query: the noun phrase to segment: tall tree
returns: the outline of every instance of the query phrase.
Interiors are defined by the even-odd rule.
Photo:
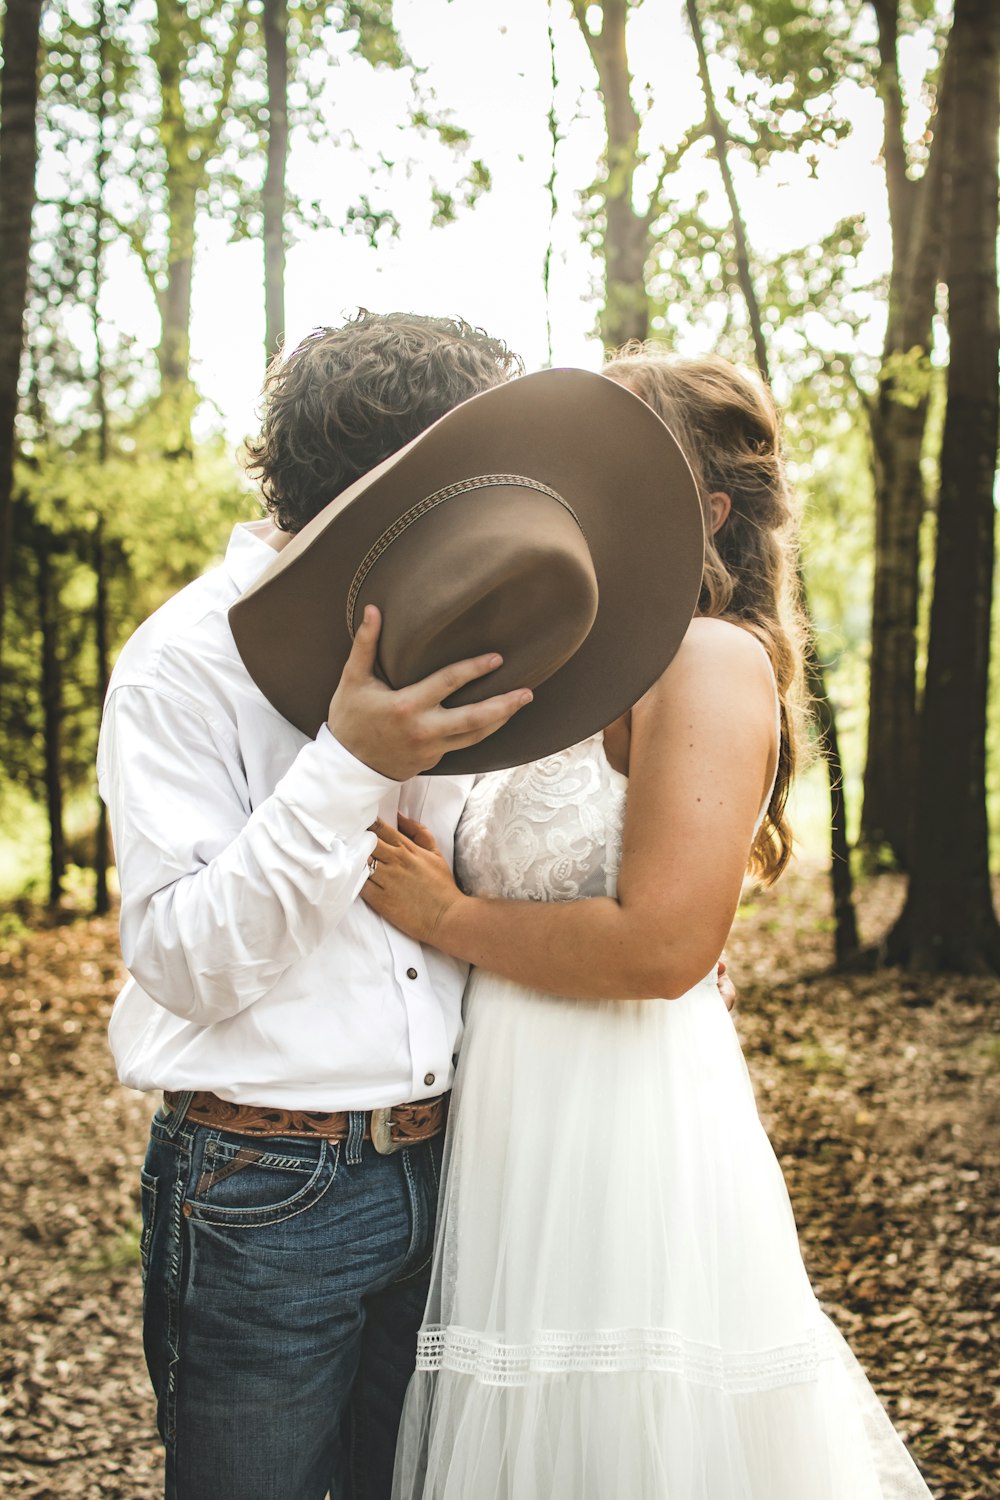
[[[11,493],[12,489],[19,379],[23,339],[23,321],[27,289],[32,215],[36,193],[38,65],[41,0],[20,0],[7,6],[3,29],[3,66],[0,75],[0,284],[4,290],[0,302],[0,640],[2,644]]]
[[[550,92],[547,119],[550,153],[546,191],[548,202],[548,229],[542,267],[542,276],[545,312],[547,365],[551,367],[554,359],[552,317],[552,268],[554,249],[554,232],[558,208],[557,185],[558,148],[561,138],[556,107],[558,83],[557,58],[553,21],[553,0],[546,0],[546,35],[548,51]]]
[[[1000,973],[1000,929],[991,897],[985,779],[986,724],[996,520],[994,490],[1000,404],[996,371],[1000,341],[997,271],[998,133],[1000,129],[1000,8],[991,0],[956,0],[951,44],[958,87],[951,108],[951,200],[947,231],[950,357],[941,455],[936,554],[925,689],[920,724],[918,775],[919,838],[914,842],[908,900],[888,945],[890,957],[920,969]]]
[[[698,59],[698,66],[706,108],[706,120],[726,195],[734,243],[736,280],[746,305],[757,366],[766,381],[770,384],[769,360],[763,322],[752,275],[747,235],[729,161],[730,137],[718,109],[710,75],[704,33],[697,0],[686,0],[686,12]]]
[[[48,906],[55,909],[60,903],[66,868],[62,755],[64,705],[63,700],[63,664],[60,646],[58,573],[53,560],[53,536],[44,526],[35,526],[34,531],[35,573],[38,616],[41,640],[39,690],[42,712],[44,753],[44,779],[49,831],[49,865]]]
[[[295,124],[305,125],[314,139],[330,142],[332,125],[322,105],[330,70],[356,58],[373,68],[407,71],[413,88],[408,113],[415,130],[460,153],[470,137],[431,105],[394,26],[392,0],[173,0],[157,0],[153,22],[142,27],[146,44],[137,57],[137,77],[118,105],[143,127],[121,130],[116,140],[116,225],[139,259],[161,317],[161,336],[158,351],[162,420],[174,428],[166,451],[190,452],[190,418],[194,400],[190,379],[190,324],[198,226],[206,214],[227,223],[234,238],[261,236],[264,243],[268,350],[272,352],[282,323],[283,263],[290,226],[297,222],[330,227],[319,203],[304,203],[289,193],[284,179],[289,133]],[[440,218],[449,218],[458,202],[471,202],[489,183],[481,162],[473,162],[457,199],[447,191],[431,191]],[[392,210],[376,211],[364,195],[335,228],[374,234],[385,225],[396,226]],[[340,130],[335,139],[346,147],[365,145],[349,130]],[[136,17],[122,16],[120,31],[135,34]],[[388,165],[372,153],[372,176]],[[337,35],[352,39],[349,47],[331,45]],[[297,84],[295,108],[289,103],[291,83]]]
[[[883,108],[883,155],[892,238],[886,334],[873,392],[865,355],[845,346],[827,358],[817,351],[812,329],[805,340],[832,394],[860,403],[868,427],[875,493],[876,541],[872,616],[869,733],[861,839],[870,860],[904,864],[908,855],[914,791],[917,697],[917,623],[920,613],[920,533],[925,510],[925,436],[932,379],[930,347],[936,288],[940,280],[942,229],[947,220],[945,159],[950,69],[946,60],[947,25],[926,0],[763,0],[755,6],[706,6],[718,52],[748,75],[760,74],[780,83],[788,109],[804,108],[787,93],[811,63],[879,93]],[[770,327],[807,308],[825,312],[831,329],[851,322],[851,285],[836,274],[843,261],[840,226],[816,258],[779,257],[773,265],[755,268]],[[733,148],[758,160],[782,124],[756,103],[747,129],[745,84],[741,79],[728,89],[726,136]],[[919,30],[938,63],[921,82],[919,109],[930,99],[932,117],[924,132],[912,131],[899,60],[902,43]],[[844,125],[832,118],[802,146],[807,155]],[[702,229],[691,241],[702,254],[712,241]],[[742,284],[744,270],[732,256],[728,277]],[[804,285],[805,296],[789,293],[794,281]],[[667,291],[677,298],[676,278]]]
[[[287,0],[264,0],[263,17],[267,86],[267,162],[262,194],[265,303],[265,358],[268,363],[280,349],[284,332],[286,169],[288,146],[288,21]]]
[[[813,620],[804,573],[798,571],[797,583],[802,610],[808,625],[805,652],[806,679],[822,753],[826,764],[831,806],[831,880],[835,926],[835,953],[840,963],[856,952],[859,945],[848,844],[846,796],[835,709],[829,695],[824,665],[818,651]],[[709,69],[704,34],[697,0],[686,0],[687,17],[696,48],[708,124],[729,208],[735,253],[736,277],[746,307],[757,367],[762,378],[771,386],[771,370],[762,312],[752,274],[749,242],[729,161],[729,138],[718,109]]]
[[[249,11],[246,3],[216,4],[204,8],[169,0],[157,0],[155,33],[150,50],[159,80],[160,110],[158,130],[165,168],[162,179],[167,231],[162,276],[152,276],[161,319],[161,337],[158,351],[162,397],[175,406],[177,452],[190,450],[189,414],[190,326],[197,214],[208,185],[210,170],[222,147],[224,126],[230,111],[238,64],[246,39]],[[205,58],[212,60],[206,73]],[[149,258],[143,259],[149,275]]]
[[[606,0],[596,6],[585,0],[572,0],[572,8],[596,69],[604,111],[607,143],[604,177],[595,187],[601,201],[604,223],[601,238],[605,293],[600,318],[600,334],[606,347],[616,347],[631,339],[645,339],[649,331],[649,306],[645,284],[646,265],[649,258],[651,213],[637,208],[634,201],[634,178],[640,162],[639,139],[641,120],[632,97],[632,83],[626,40],[626,22],[634,0]]]
[[[944,200],[946,141],[950,66],[943,65],[936,110],[927,133],[922,174],[914,176],[905,134],[905,112],[899,65],[900,18],[898,0],[870,0],[878,25],[876,82],[884,113],[884,155],[892,247],[886,332],[877,392],[868,404],[876,500],[876,541],[872,610],[868,741],[860,840],[871,864],[878,868],[886,856],[906,868],[912,852],[917,733],[917,629],[920,599],[920,534],[926,506],[922,459],[931,385],[930,342],[947,212]]]
[[[96,423],[96,459],[99,472],[107,468],[111,455],[110,426],[100,304],[104,278],[105,207],[109,148],[107,136],[109,94],[112,78],[109,63],[109,27],[105,0],[97,0],[95,16],[98,82],[95,116],[97,135],[94,160],[95,191],[93,229],[93,271],[91,279],[90,309],[94,348],[93,392]],[[97,725],[99,729],[110,679],[109,554],[103,514],[97,514],[93,530],[92,563],[95,581],[94,602],[94,627]],[[106,915],[110,906],[107,874],[110,849],[110,831],[107,805],[97,790],[94,848],[95,915]]]
[[[605,118],[606,144],[602,174],[587,194],[588,237],[602,260],[606,295],[599,328],[607,347],[672,327],[663,314],[689,302],[691,281],[712,282],[730,314],[743,292],[729,225],[723,229],[704,218],[700,194],[689,208],[680,204],[690,192],[683,169],[690,155],[718,142],[719,117],[694,120],[674,147],[667,147],[649,125],[653,87],[637,88],[629,49],[633,26],[642,8],[637,0],[571,0],[571,10],[594,65]],[[757,7],[712,4],[712,24],[740,83],[741,131],[725,126],[726,138],[760,169],[777,153],[794,151],[810,157],[846,133],[850,125],[838,115],[834,92],[838,79],[856,67],[840,40],[831,34],[819,45],[811,0],[769,0],[775,25],[765,25]],[[810,266],[810,290],[814,307],[817,277]],[[739,341],[745,342],[749,332],[744,316]],[[719,262],[716,273],[706,269],[711,260]],[[849,236],[839,225],[837,241]]]

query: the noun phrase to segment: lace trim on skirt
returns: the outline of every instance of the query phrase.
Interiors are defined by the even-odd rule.
[[[417,1370],[431,1371],[445,1369],[472,1376],[482,1384],[506,1387],[524,1385],[539,1374],[578,1372],[616,1372],[655,1371],[682,1376],[692,1383],[734,1393],[766,1390],[814,1379],[821,1363],[834,1357],[833,1341],[824,1327],[813,1330],[800,1342],[766,1350],[736,1353],[686,1339],[670,1330],[634,1329],[572,1331],[541,1330],[530,1344],[517,1344],[493,1339],[461,1327],[428,1326],[418,1335]]]

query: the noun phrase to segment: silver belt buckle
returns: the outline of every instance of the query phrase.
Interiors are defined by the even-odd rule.
[[[370,1135],[373,1147],[380,1154],[384,1156],[396,1153],[410,1143],[405,1139],[394,1142],[391,1136],[391,1108],[377,1108],[370,1111]]]

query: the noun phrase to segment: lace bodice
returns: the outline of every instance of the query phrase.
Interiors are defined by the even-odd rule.
[[[616,895],[628,778],[609,765],[602,732],[543,760],[487,774],[478,780],[467,802],[455,838],[455,871],[459,884],[468,894],[505,899],[552,901]],[[778,765],[759,809],[753,835],[759,830],[774,788]],[[774,705],[776,742],[780,742],[780,699],[775,685]]]
[[[603,746],[603,734],[599,734],[544,760],[485,775],[474,785],[456,834],[455,867],[459,883],[468,894],[508,899],[567,900],[615,894],[621,851],[627,779],[609,765]]]

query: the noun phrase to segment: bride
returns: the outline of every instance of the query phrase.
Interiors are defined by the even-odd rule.
[[[786,1187],[756,1112],[752,1086],[715,974],[747,870],[766,884],[778,877],[791,852],[784,810],[794,764],[799,631],[791,594],[793,523],[774,410],[765,389],[721,359],[676,362],[642,350],[617,357],[604,372],[642,397],[672,428],[697,477],[709,540],[699,611],[669,669],[626,716],[589,740],[541,761],[479,778],[456,836],[456,884],[426,829],[401,817],[399,830],[380,824],[375,868],[363,892],[369,904],[408,934],[476,967],[466,997],[466,1030],[448,1132],[430,1295],[401,1427],[393,1489],[400,1500],[909,1500],[930,1495],[845,1343],[819,1308],[802,1263]]]

